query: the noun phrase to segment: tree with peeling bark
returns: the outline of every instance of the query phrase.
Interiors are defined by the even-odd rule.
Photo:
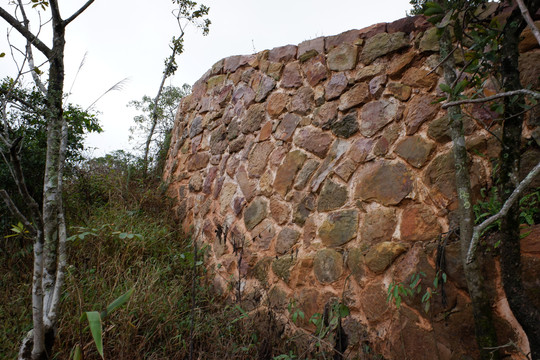
[[[34,252],[32,298],[32,310],[33,328],[25,337],[20,348],[19,359],[49,359],[52,355],[52,349],[56,334],[57,321],[66,263],[66,227],[62,199],[63,177],[67,145],[68,127],[63,111],[64,83],[64,62],[65,34],[67,26],[85,11],[95,0],[88,0],[73,14],[65,19],[61,16],[58,0],[34,0],[29,4],[20,0],[12,2],[10,8],[0,6],[0,17],[5,21],[27,41],[25,58],[38,88],[45,97],[45,117],[47,124],[47,144],[43,194],[43,204],[41,208],[29,192],[25,183],[18,151],[21,139],[11,139],[4,137],[0,139],[9,150],[9,154],[18,190],[31,209],[28,214],[24,214],[16,207],[9,194],[1,189],[0,194],[7,206],[28,230],[34,239]],[[50,22],[52,37],[50,46],[41,40],[30,28],[30,22],[26,12],[29,6],[37,7],[50,12]],[[33,49],[38,50],[46,59],[49,67],[47,83],[42,83],[38,75],[41,71],[34,67]]]
[[[504,1],[499,4],[500,10],[505,8],[510,12],[501,28],[495,19],[482,18],[479,14],[484,1],[449,1],[441,0],[426,3],[412,0],[417,10],[421,5],[423,11],[440,30],[440,52],[445,83],[440,88],[448,94],[443,108],[447,109],[451,124],[457,190],[462,261],[473,308],[476,337],[482,359],[499,359],[497,338],[492,317],[492,301],[486,287],[486,278],[482,270],[481,257],[475,255],[480,235],[491,224],[501,218],[501,265],[503,286],[512,311],[525,332],[529,341],[532,359],[540,359],[540,311],[526,298],[522,283],[519,223],[519,199],[531,181],[540,171],[539,162],[523,180],[519,182],[522,127],[524,117],[525,96],[534,101],[540,97],[540,92],[524,89],[520,82],[518,66],[519,53],[518,48],[519,36],[528,23],[535,37],[538,32],[528,12],[536,13],[540,6],[540,0],[526,0]],[[502,131],[499,178],[504,204],[500,211],[476,226],[473,210],[469,162],[463,130],[463,114],[460,105],[470,103],[486,103],[502,98],[501,124]],[[463,93],[468,89],[480,89],[487,78],[495,79],[499,86],[497,95],[468,98]],[[461,51],[467,63],[460,70],[456,66],[453,54],[456,50]],[[464,46],[467,39],[472,45]]]

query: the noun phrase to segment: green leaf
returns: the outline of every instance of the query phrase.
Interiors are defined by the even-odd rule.
[[[447,13],[446,14],[439,24],[435,25],[440,29],[444,28],[447,26],[448,26],[452,18],[454,11],[455,10],[452,10]]]
[[[430,302],[426,302],[424,308],[425,313],[428,313],[430,308]]]
[[[339,316],[342,318],[347,317],[350,313],[350,312],[349,308],[345,305],[340,303],[339,306]]]
[[[440,83],[440,87],[442,91],[450,94],[452,93],[452,89],[446,84],[442,83],[441,85]]]
[[[133,293],[134,292],[134,288],[132,288],[120,296],[108,305],[105,311],[105,315],[101,317],[103,318],[102,319],[109,315],[111,313],[116,309],[125,304],[129,299]]]
[[[93,338],[96,345],[97,351],[104,360],[103,348],[102,337],[102,327],[101,318],[100,314],[96,311],[93,311],[85,313],[88,320],[91,333]]]
[[[447,277],[446,273],[443,272],[442,275],[443,282],[446,283],[447,281]]]
[[[5,52],[1,52],[3,53],[0,53],[0,58],[5,57],[6,53],[5,55]]]
[[[82,360],[82,352],[80,347],[81,346],[77,344],[75,347],[73,354],[73,360]]]

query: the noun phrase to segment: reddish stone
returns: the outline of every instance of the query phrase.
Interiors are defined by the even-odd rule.
[[[200,172],[195,172],[191,177],[189,183],[189,190],[192,192],[197,192],[201,191],[203,183],[203,180],[201,175]]]
[[[421,87],[429,89],[433,88],[437,83],[439,79],[436,73],[432,72],[430,75],[428,70],[413,67],[407,70],[403,76],[401,82],[412,87]]]
[[[268,158],[274,147],[273,143],[269,141],[265,141],[256,144],[251,152],[248,157],[248,172],[250,177],[260,177],[263,173],[266,167]]]
[[[404,113],[405,118],[406,130],[406,135],[413,135],[424,122],[432,120],[436,115],[439,110],[440,104],[433,103],[437,98],[433,95],[417,95],[410,100]]]
[[[297,46],[293,45],[287,45],[285,46],[277,47],[270,50],[268,54],[268,60],[272,62],[288,62],[296,58],[297,52]]]
[[[278,169],[274,181],[274,187],[275,191],[283,197],[288,193],[292,186],[295,176],[302,166],[306,158],[306,154],[298,150],[296,150],[287,154],[282,164]]]
[[[386,85],[386,88],[384,94],[389,94],[402,101],[406,101],[410,98],[412,90],[410,86],[406,85],[396,82],[391,82]]]
[[[187,163],[187,170],[190,172],[194,171],[199,170],[206,167],[209,162],[210,156],[207,152],[200,152],[190,156]]]
[[[291,113],[287,113],[283,118],[279,124],[276,130],[275,134],[275,138],[279,140],[288,141],[292,136],[297,126],[301,119],[301,117],[297,115]]]
[[[391,241],[397,222],[396,212],[394,208],[381,207],[368,211],[364,217],[360,230],[361,240],[367,243],[372,244],[384,241]]]
[[[378,274],[382,274],[393,262],[396,258],[407,250],[403,244],[387,241],[376,244],[369,249],[365,256],[365,261],[366,265],[373,273]]]
[[[421,15],[417,15],[415,16],[408,16],[403,18],[387,24],[386,30],[388,33],[403,32],[407,34],[411,33],[412,32],[416,29],[416,27],[415,23],[420,16]]]
[[[249,179],[248,174],[243,165],[241,165],[238,169],[236,173],[236,179],[241,190],[248,202],[249,202],[255,197],[256,193],[256,183]]]
[[[317,85],[322,80],[326,79],[327,75],[327,70],[325,57],[323,55],[319,55],[314,57],[308,61],[303,66],[304,74],[308,83],[313,87]]]
[[[374,64],[366,66],[365,66],[358,69],[355,75],[355,81],[358,82],[364,81],[369,79],[381,73],[384,69],[383,65],[381,64]]]
[[[285,143],[285,146],[280,146],[275,149],[270,156],[269,161],[270,166],[275,167],[279,165],[287,153],[288,153],[289,149],[288,143]]]
[[[436,239],[441,233],[441,227],[437,220],[437,218],[431,209],[423,205],[414,205],[405,208],[402,214],[400,227],[401,239],[403,241],[431,241]]]
[[[203,193],[208,194],[212,193],[211,192],[211,188],[218,171],[218,166],[213,166],[215,167],[210,168],[207,175],[204,180],[203,187]]]
[[[300,70],[300,65],[298,61],[286,64],[283,73],[281,83],[281,87],[288,88],[296,88],[301,86],[303,82]]]
[[[289,95],[283,93],[273,92],[268,98],[267,104],[267,108],[268,114],[272,117],[278,117],[285,109],[288,103]]]
[[[417,168],[421,168],[425,164],[434,148],[434,144],[425,140],[420,136],[416,135],[411,137],[407,137],[397,144],[395,151],[398,155],[405,159],[408,163]]]
[[[273,125],[272,121],[267,121],[262,127],[259,136],[259,141],[264,141],[270,138],[270,137],[272,133]]]
[[[246,143],[247,138],[243,135],[241,135],[241,136],[237,138],[230,142],[229,141],[229,146],[228,150],[230,154],[236,153],[242,150],[244,147]]]
[[[538,41],[533,34],[530,28],[531,27],[526,27],[523,31],[521,35],[520,34],[519,51],[520,53],[524,53],[528,51],[539,47]],[[536,21],[534,25],[538,28],[536,29],[540,28],[540,21]]]
[[[304,189],[308,182],[310,178],[318,167],[320,163],[314,159],[308,159],[304,164],[304,165],[298,174],[294,185],[294,189],[299,190]]]
[[[355,44],[359,40],[360,36],[360,30],[350,30],[337,35],[331,36],[325,38],[325,48],[327,52],[339,45],[344,43],[349,44]]]
[[[318,127],[325,129],[328,129],[333,122],[337,119],[338,113],[338,101],[332,101],[330,102],[326,102],[321,106],[314,111],[313,120],[313,124]]]
[[[339,97],[344,91],[347,88],[348,82],[346,75],[342,72],[340,72],[332,75],[332,76],[325,86],[325,99],[330,100]]]
[[[401,162],[397,163],[391,163],[387,161],[379,161],[367,164],[360,172],[356,184],[355,198],[367,201],[376,201],[384,205],[395,205],[401,202],[413,189],[413,180],[412,176],[405,165]]]
[[[241,130],[244,134],[252,133],[260,129],[262,124],[266,117],[265,116],[266,111],[265,104],[254,104],[247,109],[245,116],[245,118],[241,120],[240,124]]]
[[[366,102],[369,98],[369,89],[367,83],[360,83],[355,85],[352,89],[348,91],[341,96],[340,101],[339,110],[344,111],[358,105]]]
[[[328,151],[333,140],[332,136],[316,128],[310,127],[305,127],[300,129],[297,133],[294,138],[294,144],[316,155],[321,158],[324,158],[328,152]]]
[[[254,100],[256,95],[254,91],[247,84],[243,83],[242,83],[236,87],[232,95],[231,102],[234,104],[238,104],[241,100],[245,107],[249,106]]]
[[[360,115],[361,120],[360,125],[360,130],[361,134],[367,137],[371,137],[389,123],[400,118],[402,113],[402,107],[400,106],[400,102],[393,98],[389,98],[371,102],[363,106]]]
[[[329,214],[326,219],[319,228],[318,233],[319,236],[324,245],[330,247],[338,247],[348,242],[356,237],[359,217],[358,210],[352,209],[354,210],[343,210],[334,212]]]
[[[414,51],[410,51],[404,54],[394,57],[388,66],[387,71],[388,76],[397,76],[401,74],[409,65],[414,59],[416,54]]]
[[[279,224],[281,225],[285,223],[289,220],[291,214],[291,210],[288,204],[285,202],[280,201],[273,197],[270,201],[270,210],[272,218]]]
[[[369,160],[369,156],[373,147],[373,140],[369,139],[360,138],[353,142],[348,154],[347,153],[347,158],[349,158],[358,164],[358,163],[362,163],[367,160]]]
[[[361,295],[362,300],[362,305],[366,319],[370,324],[375,324],[383,320],[385,314],[389,309],[389,304],[386,300],[387,296],[387,292],[383,284],[379,282],[372,282],[365,288]]]
[[[303,241],[303,245],[307,247],[311,245],[312,240],[315,239],[316,234],[317,226],[313,217],[308,217],[306,220],[304,227]]]
[[[314,97],[314,93],[311,87],[305,86],[297,90],[292,98],[291,102],[289,106],[289,111],[302,115],[306,115],[310,112],[313,107]]]
[[[384,86],[387,80],[387,75],[383,74],[384,75],[375,76],[369,83],[369,90],[372,95],[373,96],[377,98],[381,95],[384,90]]]
[[[346,182],[348,182],[348,181],[358,166],[354,161],[348,158],[346,158],[337,166],[335,170],[335,174],[339,176],[340,178]]]
[[[316,277],[318,281],[324,284],[332,283],[339,279],[343,273],[343,259],[341,254],[336,251],[332,249],[323,249],[318,251],[314,258],[313,269]]]
[[[268,211],[268,204],[267,200],[261,197],[257,197],[247,208],[244,212],[244,222],[247,229],[251,230],[263,220],[267,217]]]
[[[258,250],[268,250],[270,247],[272,239],[275,237],[276,231],[275,227],[273,223],[270,219],[265,219],[251,230],[252,240]]]
[[[224,59],[224,63],[223,68],[226,73],[234,72],[239,68],[242,66],[247,65],[252,58],[252,56],[240,55],[236,55],[238,56],[232,56]]]
[[[358,50],[357,46],[343,43],[329,51],[327,58],[327,65],[330,70],[335,71],[340,71],[351,70],[355,68],[357,61]]]
[[[245,198],[241,197],[235,197],[233,201],[233,210],[235,214],[236,215],[238,216],[241,212],[246,204],[246,202]]]
[[[292,246],[297,242],[300,236],[300,233],[294,229],[289,227],[284,227],[279,233],[277,237],[275,246],[275,250],[278,255],[282,255],[288,253],[292,250]]]
[[[368,39],[380,33],[385,32],[386,32],[386,29],[387,23],[378,23],[373,25],[372,25],[359,30],[360,37],[363,39]]]

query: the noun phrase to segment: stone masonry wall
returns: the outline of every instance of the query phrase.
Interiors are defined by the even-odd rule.
[[[191,229],[200,243],[208,245],[208,266],[215,270],[214,285],[217,291],[237,297],[239,288],[243,309],[252,310],[264,305],[284,314],[290,299],[305,312],[307,319],[334,298],[342,299],[352,312],[343,322],[352,349],[360,349],[363,344],[390,359],[456,359],[465,354],[476,357],[472,316],[459,258],[459,247],[451,230],[456,228],[456,201],[452,154],[446,113],[435,100],[440,97],[441,70],[432,71],[439,62],[436,32],[422,17],[409,17],[397,21],[281,47],[245,56],[233,56],[217,62],[193,87],[193,93],[180,102],[164,177],[169,184],[169,194],[177,200],[176,211],[186,230]],[[391,281],[407,281],[413,272],[425,271],[427,286],[435,277],[435,252],[439,235],[450,231],[446,251],[448,281],[446,285],[447,303],[444,307],[439,296],[435,296],[429,314],[423,312],[420,295],[406,302],[399,311],[387,301],[387,288]],[[465,121],[466,142],[472,159],[472,181],[475,194],[490,185],[491,159],[498,156],[498,144],[483,128],[495,115],[481,105],[467,108],[476,119]],[[526,349],[527,344],[509,311],[503,293],[496,290],[499,333],[516,341]],[[525,282],[532,291],[539,286],[540,263],[537,230],[524,240],[524,267],[536,275]],[[524,80],[538,88],[539,49],[523,40],[521,63]],[[538,114],[530,117],[523,134],[527,141],[538,136]],[[498,263],[488,254],[492,274],[498,274]],[[526,155],[534,162],[540,157],[536,149]],[[496,275],[490,277],[494,290],[500,288]],[[486,94],[493,90],[493,84],[486,84]],[[306,320],[299,325],[310,328]]]

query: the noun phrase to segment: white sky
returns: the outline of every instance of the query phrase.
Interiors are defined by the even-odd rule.
[[[87,145],[97,149],[92,153],[98,156],[116,149],[131,150],[134,144],[128,142],[129,128],[136,113],[133,109],[125,107],[130,100],[140,100],[143,95],[155,96],[161,77],[164,61],[171,51],[168,46],[172,36],[178,34],[176,20],[170,13],[174,7],[170,0],[96,0],[82,15],[68,26],[66,49],[66,92],[70,87],[84,54],[88,52],[85,64],[75,82],[69,101],[87,106],[118,81],[129,78],[122,91],[110,92],[95,105],[101,113],[100,119],[105,132],[88,136]],[[192,84],[197,80],[218,60],[232,55],[249,54],[282,45],[295,44],[315,37],[333,35],[352,29],[359,29],[380,22],[389,22],[404,17],[410,8],[409,0],[335,0],[331,1],[313,0],[207,0],[202,2],[211,8],[209,17],[212,22],[209,35],[205,37],[192,26],[185,34],[185,52],[177,60],[179,69],[167,84],[179,86],[185,83]],[[0,19],[0,52],[6,52],[7,56],[0,60],[0,78],[14,74],[6,39],[7,24]],[[59,0],[62,14],[66,18],[83,4],[84,0]],[[0,0],[0,6],[9,9],[8,0]],[[45,43],[51,43],[44,37]]]

